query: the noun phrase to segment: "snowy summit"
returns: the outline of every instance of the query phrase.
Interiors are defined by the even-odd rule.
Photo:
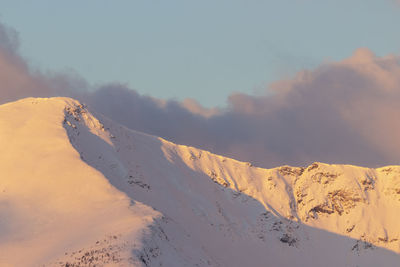
[[[0,106],[0,256],[0,266],[336,266],[399,266],[400,258],[400,166],[391,166],[375,169],[346,165],[334,165],[314,163],[306,167],[294,167],[286,166],[270,169],[257,168],[248,163],[216,155],[196,148],[174,144],[163,139],[128,129],[96,113],[77,101],[69,98],[28,98]]]

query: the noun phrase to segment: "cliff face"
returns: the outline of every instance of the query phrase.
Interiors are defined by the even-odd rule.
[[[272,169],[264,169],[191,147],[174,144],[163,139],[127,129],[89,110],[77,101],[66,98],[38,99],[30,98],[0,106],[0,219],[0,263],[18,266],[46,265],[50,266],[87,266],[91,264],[114,266],[270,266],[375,266],[397,266],[400,259],[400,230],[398,223],[400,208],[400,167],[394,166],[372,169],[348,165],[334,165],[315,163],[307,167],[284,166]]]

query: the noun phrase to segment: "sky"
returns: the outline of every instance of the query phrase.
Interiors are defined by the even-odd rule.
[[[82,76],[91,84],[100,84],[112,82],[122,83],[142,94],[164,99],[183,100],[190,97],[206,107],[223,107],[228,105],[228,98],[232,93],[239,92],[255,95],[261,95],[268,91],[269,84],[293,76],[302,69],[312,69],[325,62],[341,60],[350,56],[358,47],[367,47],[379,56],[400,52],[400,36],[397,29],[400,24],[400,5],[390,0],[339,0],[335,1],[291,0],[268,1],[254,0],[213,0],[191,1],[184,0],[152,1],[122,0],[117,1],[95,0],[72,0],[68,1],[50,0],[29,1],[11,0],[0,0],[0,21],[18,31],[20,42],[20,54],[34,67],[42,70],[75,73]]]
[[[129,128],[165,138],[175,143],[193,146],[263,167],[273,167],[282,165],[305,166],[315,162],[350,164],[372,167],[400,164],[400,49],[398,29],[400,14],[400,1],[297,1],[168,1],[103,1],[34,1],[26,3],[0,0],[1,11],[0,34],[0,104],[26,97],[68,96],[87,104],[90,110],[103,115]]]

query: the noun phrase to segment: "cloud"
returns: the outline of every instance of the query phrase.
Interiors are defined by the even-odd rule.
[[[24,96],[26,93],[31,94],[44,94],[49,93],[40,78],[33,78],[27,65],[23,59],[18,54],[18,40],[17,33],[12,29],[0,24],[0,82],[0,100],[3,102]]]
[[[377,57],[367,48],[359,48],[351,57],[340,62],[326,63],[311,71],[302,71],[290,80],[279,81],[269,87],[269,95],[257,96],[242,94],[232,94],[228,100],[229,104],[227,110],[215,110],[208,116],[204,116],[204,108],[198,113],[183,103],[168,101],[161,106],[149,97],[141,96],[125,87],[105,87],[94,93],[92,105],[114,119],[131,128],[161,136],[178,143],[197,146],[217,153],[252,162],[259,166],[269,167],[283,164],[304,165],[316,161],[356,164],[371,166],[390,164],[397,164],[400,157],[400,120],[400,63],[396,56]]]
[[[78,95],[77,91],[87,90],[87,85],[85,81],[77,75],[73,73],[42,73],[36,69],[31,68],[26,61],[19,54],[19,47],[18,34],[15,30],[0,23],[0,103],[4,103],[10,101],[29,96],[33,96],[37,97],[44,96],[56,96],[58,95],[69,96]]]
[[[371,166],[399,164],[400,152],[400,81],[400,62],[397,56],[376,57],[367,47],[356,50],[352,56],[342,61],[325,63],[314,69],[301,71],[293,78],[276,82],[268,87],[264,95],[250,95],[239,93],[229,96],[227,108],[206,109],[194,100],[189,99],[182,102],[158,99],[139,94],[125,85],[115,83],[92,88],[79,76],[70,74],[44,73],[32,70],[18,53],[18,43],[17,34],[9,28],[0,25],[0,103],[28,96],[50,96],[59,95],[75,97],[89,104],[89,106],[116,121],[130,128],[163,137],[177,143],[191,145],[252,163],[259,166],[270,167],[284,164],[297,165],[305,165],[315,161],[331,163],[344,163]]]

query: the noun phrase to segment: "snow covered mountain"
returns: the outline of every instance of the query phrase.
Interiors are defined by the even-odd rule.
[[[346,165],[334,165],[315,163],[305,168],[285,166],[272,169],[264,169],[191,147],[176,144],[125,128],[92,111],[77,101],[69,98],[29,98],[0,106],[0,266],[400,266],[400,166],[391,166],[375,169]]]

